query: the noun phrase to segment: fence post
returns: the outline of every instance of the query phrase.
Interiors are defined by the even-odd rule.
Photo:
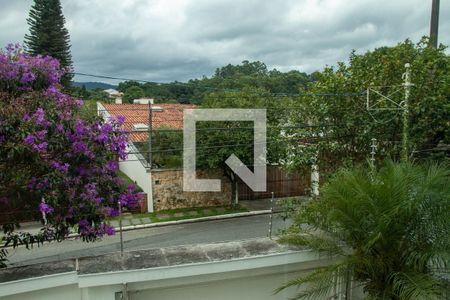
[[[238,180],[235,180],[235,193],[234,206],[237,206],[239,201],[239,195]]]
[[[311,171],[311,194],[314,198],[315,197],[319,196],[319,176],[320,178],[318,163],[318,152],[316,152],[312,160]]]

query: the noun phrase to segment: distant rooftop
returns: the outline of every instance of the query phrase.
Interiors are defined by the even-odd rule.
[[[102,90],[106,93],[107,93],[110,98],[121,98],[123,95],[123,93],[118,91],[114,89],[104,89],[106,90]]]
[[[183,110],[193,108],[196,106],[189,104],[169,104],[157,103],[152,109],[152,128],[155,129],[165,127],[176,129],[183,129]],[[149,126],[149,114],[148,105],[134,104],[102,104],[108,113],[114,116],[118,116],[120,115],[125,117],[124,129],[127,131],[136,131],[135,124],[139,124],[138,127]],[[133,142],[143,142],[147,141],[148,134],[145,132],[134,132],[130,134],[130,140]]]
[[[133,104],[143,104],[148,105],[150,102],[150,104],[154,104],[154,99],[152,98],[138,98],[133,100]]]

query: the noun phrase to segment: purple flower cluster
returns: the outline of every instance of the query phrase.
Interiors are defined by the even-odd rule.
[[[112,226],[105,224],[101,224],[98,226],[93,225],[93,224],[86,219],[83,219],[78,222],[78,226],[80,235],[85,236],[92,236],[101,237],[105,235],[105,234],[110,236],[115,234],[115,230]]]
[[[30,191],[33,190],[43,191],[45,189],[51,188],[51,184],[48,178],[46,177],[39,179],[39,182],[38,179],[36,177],[32,177],[29,181],[28,184],[28,188]]]
[[[39,138],[37,135],[29,134],[24,138],[24,142],[32,147],[35,151],[40,152],[45,152],[47,149],[48,143]]]
[[[0,51],[0,80],[8,83],[10,87],[12,86],[16,86],[18,90],[28,91],[33,87],[33,83],[36,82],[38,77],[45,78],[46,84],[48,86],[54,86],[58,84],[62,75],[64,74],[64,70],[61,69],[58,60],[48,56],[33,56],[23,52],[20,44],[10,44],[6,47],[6,51]]]
[[[49,214],[53,212],[54,210],[51,206],[46,203],[42,202],[41,202],[39,206],[39,211],[42,213]]]
[[[127,189],[127,193],[122,194],[119,198],[119,201],[121,205],[131,207],[137,207],[139,204],[142,197],[142,194],[140,193],[134,193],[135,187],[133,184],[129,185]]]
[[[69,170],[70,164],[68,163],[64,163],[56,161],[53,161],[50,163],[53,168],[61,172],[62,173],[67,173]]]
[[[107,163],[106,167],[109,171],[114,172],[116,172],[119,168],[118,162],[114,160],[109,160]]]
[[[19,45],[9,45],[4,52],[0,52],[0,92],[10,93],[13,99],[23,97],[20,117],[0,113],[1,124],[16,124],[17,130],[5,133],[0,130],[1,141],[9,141],[24,149],[26,163],[33,162],[32,171],[17,169],[17,173],[24,174],[29,191],[35,193],[46,199],[46,203],[39,203],[39,211],[48,214],[47,221],[64,234],[69,233],[68,229],[76,225],[81,236],[89,240],[99,236],[114,234],[114,229],[103,222],[105,217],[117,216],[119,203],[124,207],[133,206],[142,196],[134,191],[134,186],[124,186],[123,181],[117,174],[119,168],[118,159],[126,159],[127,137],[122,128],[124,118],[120,116],[106,121],[100,118],[88,120],[82,118],[80,112],[83,101],[66,94],[59,89],[59,80],[64,71],[59,66],[58,61],[50,57],[34,56],[23,53]],[[34,83],[44,80],[46,84],[42,87],[36,87]],[[12,90],[5,88],[14,85],[21,89]],[[1,159],[8,159],[7,150],[0,152],[5,154]],[[17,164],[18,168],[27,164]]]

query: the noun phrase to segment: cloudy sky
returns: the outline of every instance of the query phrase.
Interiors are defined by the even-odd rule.
[[[393,45],[407,38],[417,41],[424,35],[428,35],[431,6],[431,0],[61,0],[68,30],[71,36],[72,52],[76,72],[140,79],[163,82],[213,75],[215,68],[229,63],[236,64],[244,60],[259,60],[265,62],[269,68],[276,68],[283,71],[294,69],[307,72],[318,70],[339,60],[345,61],[351,49],[361,52],[383,45]],[[3,46],[10,42],[21,42],[28,29],[26,20],[32,0],[0,0],[0,44]],[[450,45],[450,0],[442,0],[440,10],[439,42]],[[96,81],[91,78],[77,77],[77,81]]]

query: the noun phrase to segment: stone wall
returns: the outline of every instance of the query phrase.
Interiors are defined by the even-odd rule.
[[[183,192],[183,170],[152,170],[153,202],[154,210],[157,211],[169,209],[192,207],[202,207],[227,205],[231,203],[232,193],[231,186],[231,182],[228,177],[226,177],[223,171],[218,169],[219,170],[204,170],[206,171],[197,170],[197,178],[208,179],[221,179],[222,192]]]

